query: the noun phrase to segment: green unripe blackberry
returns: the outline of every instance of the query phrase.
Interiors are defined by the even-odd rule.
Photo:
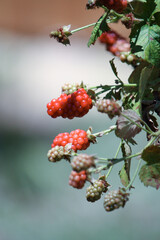
[[[47,154],[48,160],[52,162],[56,162],[59,161],[64,158],[64,159],[69,160],[70,160],[71,155],[70,154],[72,150],[71,149],[71,144],[67,144],[64,148],[64,146],[58,146],[58,145],[50,149]]]
[[[109,212],[109,211],[113,211],[114,209],[118,209],[120,207],[124,207],[126,203],[129,200],[128,195],[129,197],[129,193],[126,193],[124,189],[120,188],[117,190],[110,191],[105,197],[104,200],[104,206],[105,210]]]
[[[94,159],[95,161],[95,157],[90,155],[84,154],[79,154],[79,155],[74,157],[71,163],[72,169],[78,172],[83,171],[81,170],[86,170],[91,167],[94,167],[95,166]]]
[[[123,62],[125,62],[134,66],[134,64],[135,66],[137,62],[138,64],[138,58],[133,54],[129,52],[131,51],[127,52],[121,52],[119,58],[120,56],[120,60]]]
[[[64,93],[68,95],[73,93],[79,89],[80,88],[84,88],[85,86],[82,82],[81,84],[75,83],[72,84],[66,83],[62,86],[62,93]]]
[[[97,100],[95,105],[98,111],[104,113],[108,114],[109,118],[111,119],[117,115],[120,115],[121,111],[121,108],[117,102],[113,100],[107,99],[99,99],[98,102]]]
[[[94,202],[100,199],[101,197],[101,195],[102,193],[107,191],[108,189],[109,184],[105,181],[103,180],[96,180],[93,184],[88,187],[86,191],[86,197],[87,201]]]

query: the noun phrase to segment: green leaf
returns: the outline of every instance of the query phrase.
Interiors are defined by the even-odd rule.
[[[106,20],[108,12],[105,12],[104,15],[101,16],[95,25],[93,30],[91,34],[91,36],[88,42],[88,47],[89,47],[93,44],[94,44],[98,37],[100,37],[102,33],[109,30],[109,28],[106,22]]]
[[[119,173],[120,178],[121,182],[125,187],[129,184],[129,180],[128,175],[125,168],[125,164],[124,164],[120,172]]]
[[[143,98],[144,93],[149,79],[152,72],[152,68],[150,68],[146,67],[142,69],[139,82],[139,99],[142,100]]]
[[[133,53],[139,57],[140,57],[152,64],[156,66],[160,66],[160,27],[157,25],[150,26],[146,24],[144,25],[140,24],[136,24],[132,31],[130,35],[131,49],[132,53]]]
[[[155,0],[156,4],[156,6],[152,14],[153,15],[160,12],[160,0]]]
[[[141,62],[139,66],[136,67],[134,71],[133,71],[129,77],[128,82],[130,83],[134,83],[138,84],[139,82],[140,76],[142,69],[149,65],[149,63],[145,62]]]
[[[137,17],[145,20],[145,21],[150,18],[155,10],[156,6],[156,2],[155,1],[157,0],[148,0],[142,1],[142,0],[140,1],[134,1],[130,3],[133,9],[132,10],[133,14],[134,12],[135,17]]]
[[[150,146],[144,149],[142,153],[141,158],[149,164],[158,163],[160,163],[160,146],[156,146],[152,145],[153,146]]]
[[[158,190],[160,186],[160,164],[147,165],[147,164],[142,166],[139,173],[139,177],[142,183],[143,181],[144,185],[148,187],[149,186],[156,188]]]

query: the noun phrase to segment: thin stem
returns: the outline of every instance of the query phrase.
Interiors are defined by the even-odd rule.
[[[146,123],[141,119],[140,122],[141,120],[142,124],[146,125],[145,126],[148,130],[148,131],[152,132],[152,131]]]
[[[124,87],[137,87],[137,84],[123,84]]]
[[[98,167],[99,168],[88,170],[88,171],[92,173],[98,173],[102,171],[102,170],[106,170],[107,169],[107,165],[102,165]]]
[[[119,152],[123,142],[123,141],[122,139],[118,147],[117,151],[115,155],[115,158],[117,158]],[[105,177],[105,179],[107,179],[111,172],[113,167],[113,165],[111,166],[110,167]]]
[[[105,85],[93,86],[88,89],[96,89],[101,88],[105,89],[106,86],[106,88],[111,87],[115,87],[119,86],[116,84],[112,84],[114,85]],[[137,84],[123,84],[120,86],[125,87],[137,87]]]
[[[94,133],[93,136],[98,137],[102,137],[100,136],[106,135],[115,130],[117,127],[118,126],[114,125],[112,126],[108,129],[97,133]]]
[[[121,115],[127,119],[138,127],[145,131],[146,132],[153,135],[154,133],[144,128],[133,120],[124,114],[122,112]]]
[[[131,155],[127,156],[128,157],[124,157],[117,159],[115,158],[111,159],[107,159],[109,163],[108,162],[108,167],[109,167],[122,161],[132,158],[139,156],[143,153],[141,152]]]
[[[107,91],[105,88],[104,90],[102,90],[99,92],[95,94],[97,96]]]
[[[121,18],[125,15],[124,14],[120,14],[114,11],[115,10],[110,10],[110,13],[120,18]]]
[[[145,148],[146,148],[151,145],[152,145],[153,142],[159,137],[160,133],[160,131],[157,132],[158,134],[152,138],[146,146]]]
[[[88,28],[95,25],[97,23],[93,23],[88,25],[72,30],[71,33],[72,34],[78,31],[80,31],[84,29]]]
[[[132,185],[138,173],[142,159],[139,160],[139,161],[136,169],[132,179],[128,185],[125,189],[127,191]]]

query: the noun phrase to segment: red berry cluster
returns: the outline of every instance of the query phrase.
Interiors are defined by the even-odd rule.
[[[69,185],[70,185],[75,188],[79,189],[83,188],[84,185],[87,179],[87,173],[85,170],[80,172],[72,171],[69,177]]]
[[[113,54],[117,56],[120,56],[121,52],[129,52],[130,50],[130,45],[126,40],[126,39],[120,36],[120,35],[113,31],[110,31],[106,32],[102,33],[102,34],[99,39],[101,43],[102,43],[106,44],[107,50],[111,52]]]
[[[81,117],[88,113],[89,109],[93,108],[92,107],[92,100],[87,93],[84,88],[79,88],[78,90],[73,93],[68,95],[66,94],[61,94],[61,96],[60,97],[56,99],[52,99],[47,105],[47,113],[53,118],[55,118],[61,116],[64,118],[67,118],[72,119],[75,117]]]
[[[73,144],[72,145],[71,149],[72,148],[76,153],[78,149],[79,150],[85,150],[89,147],[90,143],[89,138],[88,140],[87,133],[83,130],[77,129],[75,130],[70,132],[70,134],[67,132],[58,134],[53,141],[53,144],[50,146],[53,148],[56,146],[64,146],[69,143]]]
[[[125,8],[126,10],[127,4],[127,0],[97,0],[97,3],[101,5],[103,5],[109,9],[111,10],[111,9],[119,13],[121,13]]]

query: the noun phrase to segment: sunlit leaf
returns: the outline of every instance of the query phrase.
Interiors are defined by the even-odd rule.
[[[94,44],[98,37],[100,37],[102,33],[109,30],[108,24],[106,22],[107,15],[105,12],[105,14],[101,16],[95,25],[93,30],[91,34],[91,36],[88,42],[88,47],[90,47],[90,45]]]

